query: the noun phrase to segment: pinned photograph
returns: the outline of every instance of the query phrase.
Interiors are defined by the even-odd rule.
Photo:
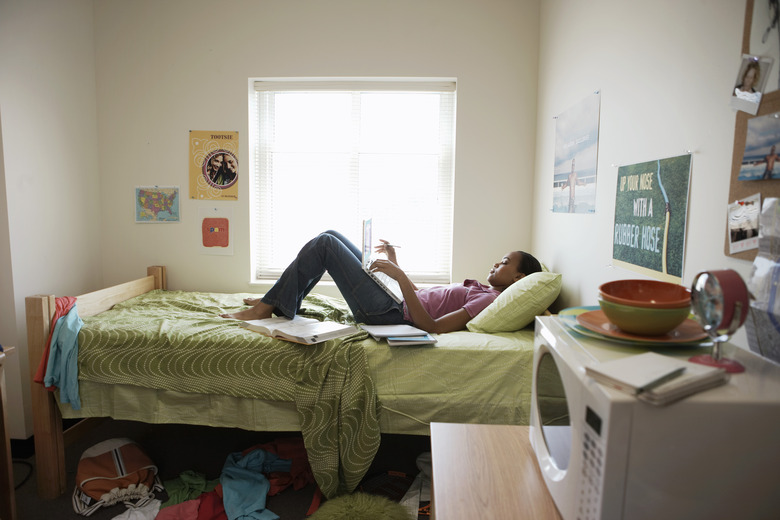
[[[752,55],[768,57],[774,61],[780,63],[780,28],[777,23],[780,19],[780,2],[776,0],[754,0],[753,5],[750,33],[750,39],[747,53]],[[764,95],[780,89],[780,67],[775,67],[766,75],[767,79],[766,86],[763,91]]]
[[[759,227],[759,217],[761,206],[761,195],[758,193],[750,197],[729,204],[728,213],[729,248],[731,254],[751,249],[758,249]]]
[[[731,100],[731,106],[736,109],[746,112],[752,115],[757,114],[761,100],[763,91],[768,79],[773,60],[771,58],[748,55],[743,55],[733,90]]]
[[[744,151],[739,173],[738,179],[742,181],[767,180],[780,178],[780,165],[775,166],[780,156],[780,112],[749,119],[747,123],[747,131]]]

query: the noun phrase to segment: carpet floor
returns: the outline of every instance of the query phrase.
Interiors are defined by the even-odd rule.
[[[301,435],[297,433],[262,432],[183,425],[152,425],[127,421],[107,420],[66,449],[67,492],[54,500],[43,500],[38,497],[32,440],[12,442],[17,516],[18,520],[51,520],[84,518],[74,512],[71,502],[77,465],[83,451],[102,440],[118,437],[127,437],[141,445],[156,465],[163,481],[178,477],[184,471],[190,470],[204,474],[209,480],[218,478],[227,456],[231,453],[286,436]],[[417,456],[430,450],[429,438],[423,436],[383,435],[379,451],[363,482],[376,481],[376,477],[390,471],[403,473],[412,478],[419,472],[416,465]],[[315,486],[311,484],[299,490],[288,489],[267,499],[267,508],[284,520],[304,520],[315,493]],[[110,520],[124,512],[126,507],[120,504],[99,510],[88,518],[94,520]],[[164,502],[168,495],[163,492],[157,496]]]

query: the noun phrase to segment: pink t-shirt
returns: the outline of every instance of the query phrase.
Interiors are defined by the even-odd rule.
[[[437,319],[451,312],[464,308],[472,318],[493,302],[501,292],[475,280],[467,279],[461,284],[451,284],[447,286],[441,286],[419,289],[416,294],[422,305],[433,319]],[[408,321],[412,321],[405,304],[404,305],[404,318]]]

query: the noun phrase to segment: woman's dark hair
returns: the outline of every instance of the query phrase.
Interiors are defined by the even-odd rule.
[[[523,274],[528,275],[538,272],[542,272],[542,268],[540,262],[532,255],[523,251],[517,251],[521,254],[520,266],[519,264],[520,270]]]

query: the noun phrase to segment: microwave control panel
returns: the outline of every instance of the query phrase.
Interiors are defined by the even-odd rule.
[[[604,456],[605,450],[601,434],[601,419],[591,408],[587,407],[583,431],[584,431],[581,448],[583,460],[581,480],[581,490],[577,515],[577,520],[596,520],[601,518],[601,502],[604,473]]]

